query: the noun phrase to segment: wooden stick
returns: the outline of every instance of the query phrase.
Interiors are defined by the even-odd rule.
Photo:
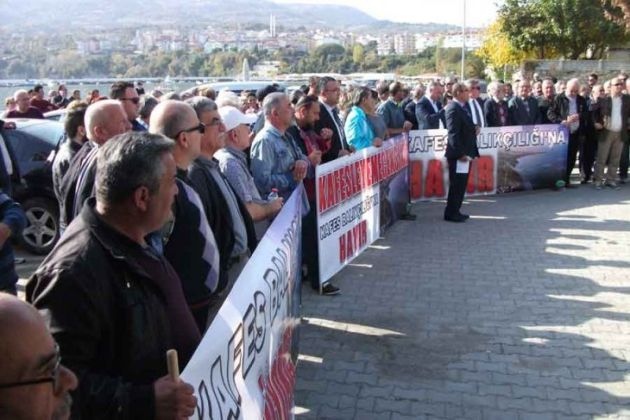
[[[168,373],[174,382],[179,382],[179,375],[178,354],[175,349],[171,349],[166,352],[167,357],[167,361]]]

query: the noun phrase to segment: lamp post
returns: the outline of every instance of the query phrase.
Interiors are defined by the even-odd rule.
[[[462,47],[461,70],[461,80],[462,82],[465,78],[465,65],[466,43],[466,38],[465,40],[466,34],[466,0],[463,0],[463,12],[462,35]]]

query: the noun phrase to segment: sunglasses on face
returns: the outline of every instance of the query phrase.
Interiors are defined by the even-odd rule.
[[[179,131],[175,137],[176,139],[181,133],[186,132],[186,133],[198,131],[200,134],[204,134],[206,126],[202,123],[200,123],[196,126],[188,129],[181,130],[180,133]]]

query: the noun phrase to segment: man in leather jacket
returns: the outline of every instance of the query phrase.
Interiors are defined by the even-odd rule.
[[[182,366],[189,360],[200,340],[200,333],[186,304],[180,282],[170,264],[147,244],[144,238],[164,225],[169,216],[173,198],[177,191],[175,180],[176,168],[172,153],[173,142],[160,135],[133,132],[114,137],[100,148],[96,167],[96,197],[88,199],[81,212],[68,227],[60,241],[29,280],[26,291],[27,298],[46,318],[65,365],[76,373],[80,383],[73,395],[72,419],[140,419],[188,417],[193,414],[196,403],[191,385],[171,380],[167,373],[165,352],[174,347],[179,353]]]

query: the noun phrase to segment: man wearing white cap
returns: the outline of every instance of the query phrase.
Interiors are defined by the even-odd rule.
[[[245,151],[250,145],[250,126],[256,119],[256,114],[245,114],[235,107],[226,106],[219,108],[219,113],[225,126],[225,147],[216,152],[214,156],[219,162],[220,169],[230,183],[234,190],[246,207],[252,218],[256,222],[263,222],[255,224],[257,232],[260,236],[268,225],[265,221],[271,219],[281,210],[283,198],[277,198],[271,201],[267,201],[261,197],[248,166]]]

